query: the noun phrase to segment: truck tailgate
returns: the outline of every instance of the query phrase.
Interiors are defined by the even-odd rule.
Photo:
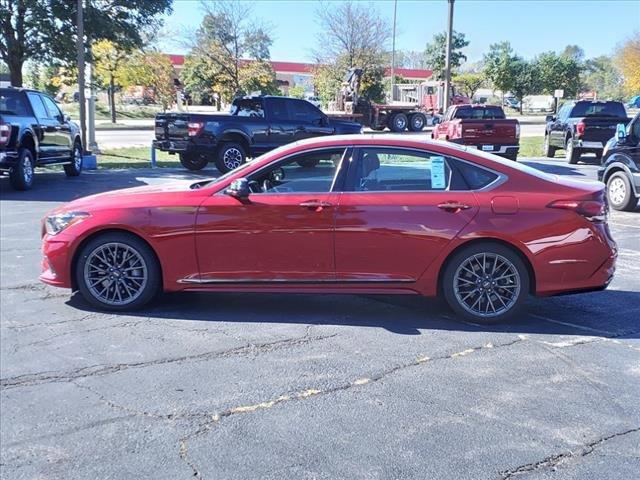
[[[465,142],[474,142],[480,144],[496,144],[503,145],[507,144],[514,145],[518,143],[516,135],[517,120],[511,119],[496,119],[492,120],[461,120],[462,136]]]
[[[155,120],[155,136],[157,140],[173,140],[188,139],[188,130],[187,126],[190,119],[190,114],[174,113],[166,113],[164,114],[157,114]]]
[[[624,118],[602,117],[585,117],[582,121],[585,125],[585,129],[581,139],[587,142],[598,142],[604,144],[610,139],[615,136],[617,123],[627,124],[630,119]]]

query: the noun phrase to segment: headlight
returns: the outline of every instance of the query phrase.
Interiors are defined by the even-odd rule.
[[[45,219],[45,226],[47,234],[51,235],[55,235],[72,225],[80,222],[91,215],[85,212],[67,212],[49,216]]]

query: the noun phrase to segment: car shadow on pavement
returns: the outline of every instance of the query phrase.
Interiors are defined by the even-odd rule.
[[[632,291],[608,290],[602,292],[546,298],[531,298],[518,318],[507,323],[492,325],[481,325],[459,320],[442,301],[415,295],[350,295],[259,293],[196,293],[186,292],[161,295],[151,307],[139,311],[123,312],[122,315],[174,321],[300,324],[383,328],[390,332],[405,335],[421,335],[427,330],[437,330],[477,332],[482,331],[527,334],[578,335],[623,338],[640,338],[640,308],[629,308],[612,311],[611,305],[640,305],[640,292]],[[73,308],[90,311],[95,311],[77,292],[66,302]]]

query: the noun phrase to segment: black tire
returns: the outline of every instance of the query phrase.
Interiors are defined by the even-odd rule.
[[[638,203],[638,199],[635,195],[628,177],[624,172],[619,171],[612,174],[607,181],[607,198],[612,208],[619,211],[634,211]]]
[[[516,161],[517,161],[517,153],[511,153],[506,155],[503,157],[509,160]]]
[[[418,132],[423,130],[425,126],[427,121],[425,116],[421,113],[415,113],[409,117],[409,130],[413,132]]]
[[[565,155],[568,163],[573,165],[579,162],[581,156],[581,152],[579,148],[575,148],[573,144],[573,140],[569,137],[566,142],[565,147]]]
[[[11,186],[16,190],[23,191],[28,190],[33,186],[34,180],[34,173],[35,163],[33,154],[28,148],[21,148],[18,152],[18,160],[15,166],[12,167],[9,174]]]
[[[549,134],[546,134],[544,139],[543,150],[543,155],[549,158],[553,158],[555,155],[557,148],[550,145],[550,138]]]
[[[203,153],[184,152],[186,153],[180,153],[180,162],[182,166],[189,170],[193,171],[197,171],[205,168],[209,161],[209,159],[207,155]]]
[[[76,177],[80,175],[82,171],[83,167],[83,150],[81,145],[79,142],[75,142],[72,150],[71,163],[64,165],[64,169],[65,173],[68,177]]]
[[[382,125],[379,125],[375,126],[370,126],[370,129],[374,131],[384,131],[386,127],[387,126]]]
[[[76,261],[75,276],[77,285],[82,296],[92,305],[100,310],[121,311],[139,309],[151,301],[159,292],[162,284],[161,271],[157,258],[151,248],[142,240],[134,235],[123,232],[110,232],[93,238],[82,248]],[[96,289],[92,291],[92,286],[87,284],[85,276],[85,269],[94,251],[108,244],[117,244],[127,246],[131,251],[135,251],[142,259],[146,268],[147,280],[138,291],[138,295],[129,302],[121,304],[108,303],[101,299]],[[125,295],[126,291],[125,285],[116,283],[115,288]],[[104,282],[109,282],[113,285],[113,276],[105,275]],[[117,273],[116,282],[120,280],[126,282],[127,278],[122,278],[121,274]],[[132,281],[127,285],[132,287],[136,284]],[[115,302],[117,296],[113,293]],[[104,288],[108,291],[111,286]],[[99,284],[98,288],[104,285]]]
[[[303,159],[297,161],[298,165],[299,165],[303,168],[313,168],[319,164],[320,160],[318,159]]]
[[[446,301],[458,317],[475,323],[486,324],[500,323],[514,317],[522,308],[530,289],[529,275],[526,267],[519,255],[509,248],[500,244],[489,242],[482,242],[464,248],[452,256],[447,263],[442,280],[442,288]],[[479,301],[477,309],[483,309],[483,300],[488,311],[491,305],[497,306],[505,311],[490,312],[487,316],[473,311],[469,305],[462,302],[471,290],[460,292],[462,288],[470,289],[474,292],[468,301],[471,303]],[[471,260],[474,269],[471,273],[463,268],[464,264],[475,256],[479,260],[475,267],[475,260]],[[511,295],[503,307],[493,301],[499,302],[498,294],[503,295]],[[487,276],[480,276],[476,274],[482,272],[480,258],[485,258]],[[513,272],[513,276],[505,278],[499,278],[494,275],[505,276],[507,271]],[[473,282],[461,278],[462,274],[468,276]],[[495,262],[498,266],[496,271],[491,271]],[[497,260],[506,262],[503,267]],[[456,295],[456,284],[460,285]],[[464,286],[470,282],[472,286]],[[459,279],[456,283],[456,274]],[[475,283],[479,279],[481,283]],[[504,270],[505,265],[508,269]]]
[[[221,173],[226,173],[238,167],[246,162],[246,152],[244,148],[241,144],[233,142],[225,142],[218,149],[215,161],[216,166]]]
[[[391,131],[398,133],[403,132],[407,128],[408,124],[408,120],[407,116],[403,113],[397,113],[391,116],[390,115],[388,126]]]

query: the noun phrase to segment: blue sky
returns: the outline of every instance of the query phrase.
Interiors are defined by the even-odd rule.
[[[518,54],[528,58],[549,50],[561,51],[567,44],[577,44],[583,48],[587,57],[610,54],[618,44],[640,29],[640,1],[608,0],[551,0],[547,1],[501,0],[457,0],[455,4],[454,29],[465,33],[470,43],[465,52],[470,62],[479,60],[492,42],[509,40]],[[311,51],[317,44],[320,31],[315,14],[320,2],[313,0],[300,1],[286,0],[272,1],[261,0],[252,2],[254,16],[272,27],[271,32],[274,39],[271,54],[272,60],[289,61],[312,61]],[[447,0],[398,0],[396,48],[402,50],[422,50],[433,34],[446,28],[447,14]],[[166,36],[175,38],[174,32],[197,28],[202,16],[199,1],[175,0],[173,14],[165,19]],[[370,5],[391,21],[393,17],[393,0],[379,0],[365,3]],[[187,53],[179,43],[167,39],[160,42],[161,49],[168,53]]]

